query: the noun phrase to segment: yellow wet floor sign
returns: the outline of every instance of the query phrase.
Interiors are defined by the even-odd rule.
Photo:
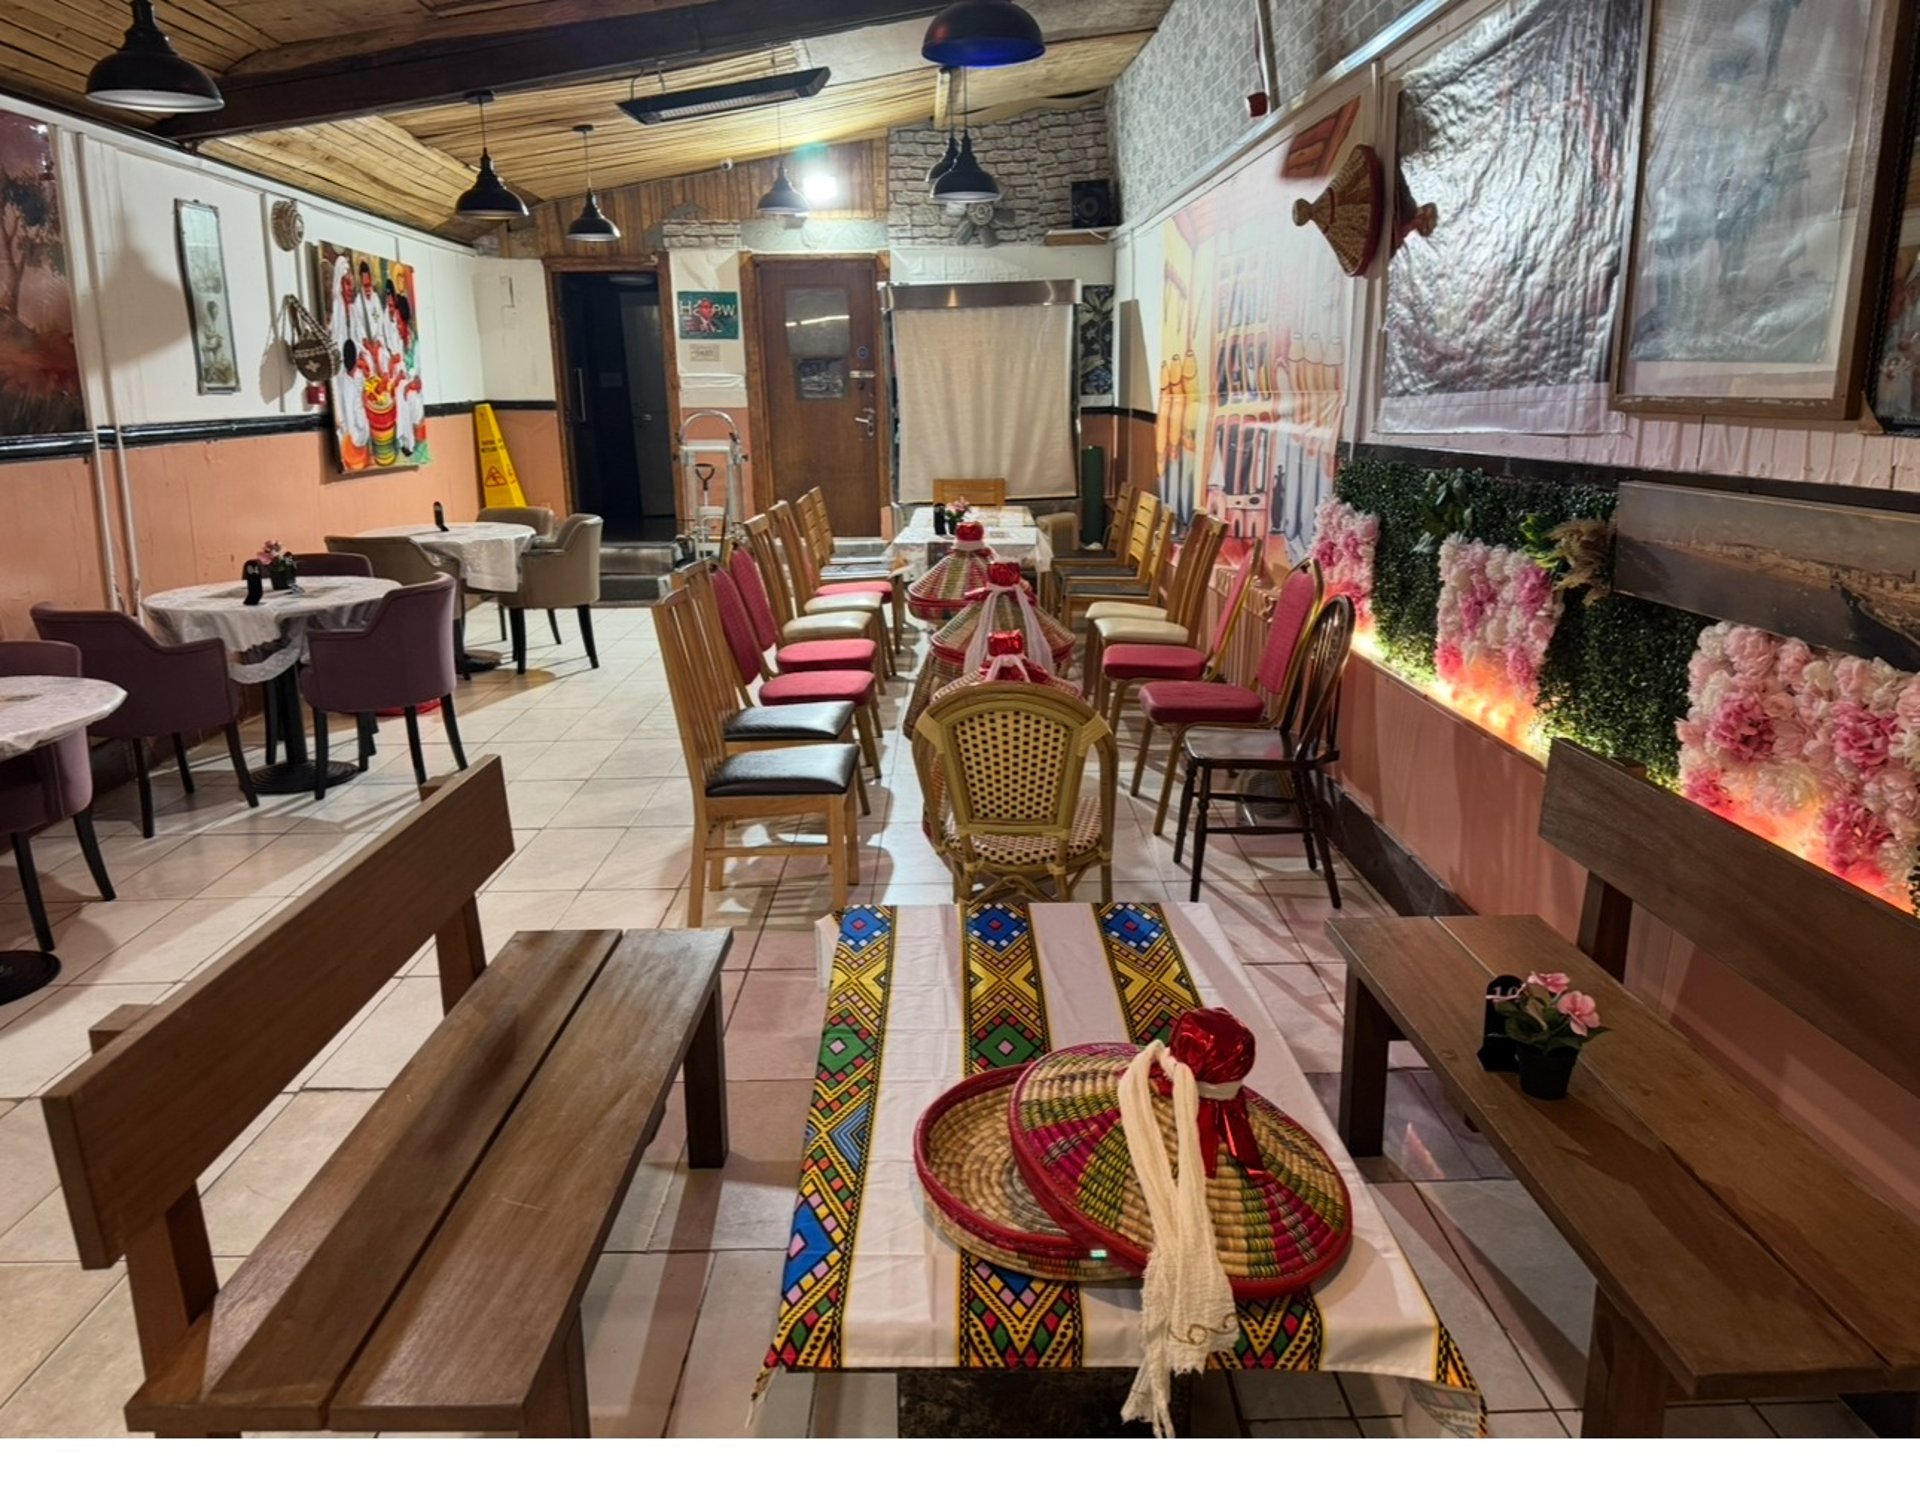
[[[482,506],[526,506],[527,502],[496,416],[489,403],[481,403],[474,406],[474,426],[477,444]]]

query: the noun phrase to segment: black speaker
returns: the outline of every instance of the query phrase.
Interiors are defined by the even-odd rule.
[[[1072,182],[1070,194],[1072,226],[1077,229],[1117,226],[1114,206],[1112,182],[1106,180]]]

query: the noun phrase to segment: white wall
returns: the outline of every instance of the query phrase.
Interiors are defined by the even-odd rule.
[[[313,307],[314,245],[324,240],[408,262],[418,271],[424,383],[428,403],[470,401],[491,393],[476,312],[475,276],[499,263],[450,242],[95,123],[0,96],[0,107],[53,126],[68,269],[75,296],[75,333],[92,421],[100,426],[259,418],[304,412],[303,383],[285,360],[283,300],[290,293]],[[198,393],[187,306],[176,245],[175,201],[196,200],[218,208],[241,389],[227,394]],[[274,200],[296,200],[305,221],[305,241],[297,251],[282,251],[271,241],[268,214]],[[498,397],[551,398],[550,355],[542,393],[498,392]],[[534,371],[514,369],[515,388],[540,385]],[[546,347],[544,292],[537,299],[541,348]]]
[[[993,248],[896,246],[890,249],[892,278],[903,283],[931,283],[1071,279],[1086,284],[1114,284],[1115,260],[1111,245],[1071,246],[1008,243]]]
[[[479,358],[486,397],[497,400],[551,400],[555,398],[555,374],[546,273],[538,260],[479,259],[471,265],[472,297]]]

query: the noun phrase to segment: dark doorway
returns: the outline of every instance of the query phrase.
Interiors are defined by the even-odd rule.
[[[598,514],[604,521],[607,541],[671,541],[677,527],[671,452],[671,422],[658,276],[651,272],[569,273],[557,277],[565,352],[575,510]]]

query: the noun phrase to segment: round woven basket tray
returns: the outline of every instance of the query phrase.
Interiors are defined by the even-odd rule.
[[[1110,1259],[1095,1258],[1035,1202],[1014,1161],[1008,1127],[1010,1089],[1024,1068],[1006,1068],[970,1076],[935,1100],[920,1118],[914,1137],[915,1165],[930,1202],[933,1223],[951,1242],[1003,1266],[1044,1279],[1100,1284],[1134,1281],[1136,1272]]]
[[[1034,1198],[1061,1226],[1091,1247],[1102,1247],[1134,1271],[1143,1271],[1154,1240],[1145,1198],[1132,1166],[1118,1109],[1118,1081],[1139,1050],[1130,1045],[1104,1044],[1063,1049],[1029,1064],[1016,1082],[1007,1119],[1014,1156]],[[1206,1189],[1220,1259],[1235,1297],[1253,1299],[1294,1293],[1340,1262],[1351,1240],[1351,1206],[1347,1187],[1323,1147],[1275,1106],[1245,1089],[1250,1123],[1271,1183],[1256,1183],[1223,1148]],[[1171,1101],[1157,1097],[1154,1106],[1170,1162],[1177,1156]]]

